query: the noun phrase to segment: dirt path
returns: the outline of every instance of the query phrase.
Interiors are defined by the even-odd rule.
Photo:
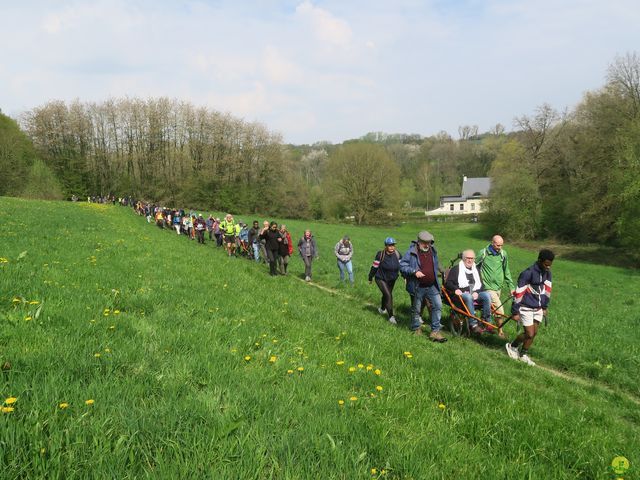
[[[548,366],[537,363],[536,367],[557,377],[584,387],[594,387],[613,395],[617,394],[623,397],[627,400],[639,406],[640,406],[640,398],[628,392],[617,390],[603,383],[597,381],[569,373],[560,371]],[[299,281],[334,295],[339,295],[346,298],[362,303],[362,299],[323,285],[311,282],[307,282],[300,278],[294,277]],[[364,304],[375,309],[376,305],[366,302]]]

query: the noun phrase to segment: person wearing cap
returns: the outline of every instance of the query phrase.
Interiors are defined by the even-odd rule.
[[[381,306],[377,311],[382,315],[388,314],[390,323],[396,325],[397,323],[394,314],[392,292],[400,270],[400,259],[402,255],[397,251],[395,238],[387,237],[384,243],[384,249],[377,252],[369,273],[368,278],[370,285],[375,277],[376,284],[382,293]]]
[[[345,277],[345,269],[348,274],[350,283],[353,287],[354,281],[353,268],[351,259],[353,255],[353,247],[349,237],[346,235],[335,245],[334,252],[337,258],[337,264],[340,274],[340,281],[344,283]]]
[[[434,246],[434,236],[427,231],[421,231],[418,235],[417,240],[412,242],[409,248],[400,261],[400,272],[406,280],[406,288],[412,299],[411,315],[412,314],[410,329],[417,335],[422,335],[420,314],[424,300],[428,300],[431,305],[431,331],[429,338],[435,342],[442,343],[448,340],[441,334],[441,319],[442,303],[438,278],[439,269],[437,252]]]

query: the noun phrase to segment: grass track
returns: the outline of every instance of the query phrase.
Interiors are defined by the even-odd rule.
[[[145,478],[317,478],[318,474],[328,478],[607,478],[611,458],[622,454],[638,465],[640,414],[632,398],[638,396],[637,306],[624,293],[638,288],[638,272],[556,260],[551,327],[542,331],[533,350],[536,361],[597,384],[577,384],[505,359],[499,344],[454,339],[440,346],[412,336],[406,331],[407,301],[398,284],[396,296],[403,325],[392,329],[367,304],[377,304],[377,290],[364,281],[369,263],[388,230],[316,225],[321,257],[315,268],[314,281],[338,294],[317,289],[291,278],[268,278],[264,267],[226,257],[209,244],[203,247],[151,226],[125,208],[0,199],[0,256],[9,260],[0,265],[0,363],[9,362],[12,367],[2,373],[1,395],[18,397],[14,411],[0,416],[0,465],[9,478]],[[476,225],[432,225],[443,260],[467,246],[480,247],[483,243]],[[356,288],[350,290],[336,284],[337,270],[329,252],[343,233],[350,233],[355,245]],[[534,260],[531,252],[509,248],[515,274]],[[416,227],[407,226],[392,232],[404,245],[415,236]],[[293,258],[292,275],[302,272],[301,261]],[[304,223],[288,222],[293,233],[301,233]],[[603,339],[602,323],[617,325]],[[636,468],[625,478],[638,478]]]

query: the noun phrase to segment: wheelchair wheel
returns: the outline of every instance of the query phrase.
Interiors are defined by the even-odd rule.
[[[449,326],[451,333],[455,336],[460,336],[464,333],[465,324],[464,320],[461,315],[459,315],[453,311],[451,311],[449,317]]]

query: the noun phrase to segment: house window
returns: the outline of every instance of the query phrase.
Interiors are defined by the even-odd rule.
[[[475,209],[475,203],[471,203],[470,206],[471,204],[471,210],[474,211]]]
[[[453,213],[454,209],[454,205],[452,204],[450,204],[450,211],[452,211]]]
[[[464,209],[464,203],[460,203],[460,211],[463,211]]]

